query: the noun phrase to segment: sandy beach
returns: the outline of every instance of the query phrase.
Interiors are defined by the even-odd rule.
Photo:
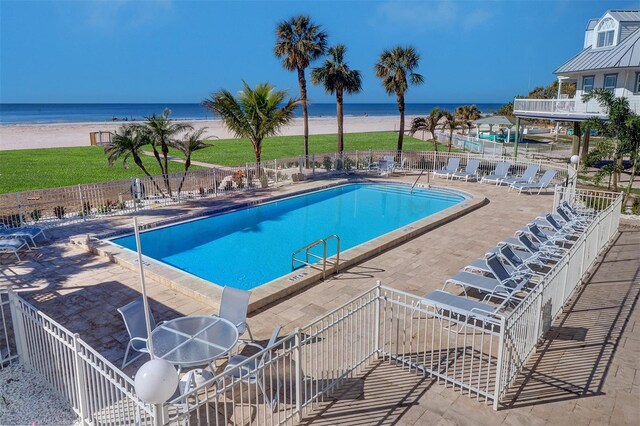
[[[105,132],[116,130],[125,123],[119,122],[100,122],[98,123],[68,123],[12,125],[0,125],[0,150],[30,149],[41,148],[67,147],[90,146],[89,133],[101,131]],[[395,131],[399,126],[399,116],[376,116],[374,117],[345,117],[344,121],[345,133],[351,133],[385,131]],[[309,134],[331,134],[336,132],[336,117],[313,117],[309,119]],[[220,120],[198,120],[189,122],[196,128],[207,127],[209,136],[215,136],[222,139],[233,137],[223,126]],[[282,135],[301,135],[303,131],[302,119],[298,118],[289,126],[282,131]],[[408,126],[412,117],[406,116],[406,126]]]

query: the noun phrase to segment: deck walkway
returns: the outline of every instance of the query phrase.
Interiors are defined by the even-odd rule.
[[[640,417],[638,350],[640,346],[640,325],[636,303],[640,287],[640,229],[625,229],[591,280],[577,296],[566,315],[562,316],[521,379],[518,397],[508,408],[497,412],[446,387],[407,373],[396,374],[398,368],[385,365],[375,366],[338,400],[325,406],[320,415],[306,421],[323,424],[532,424],[548,422],[554,424],[587,424],[592,417],[594,424],[624,424]],[[423,294],[440,287],[445,280],[538,214],[551,208],[552,196],[519,195],[495,186],[437,180],[438,184],[460,188],[488,198],[490,202],[481,208],[302,291],[250,315],[249,322],[257,340],[267,338],[277,323],[288,333],[333,309],[374,285],[377,279],[390,286],[416,294]],[[117,365],[121,361],[128,337],[116,309],[140,295],[137,274],[103,258],[94,256],[64,242],[73,228],[78,236],[131,223],[129,218],[117,216],[105,220],[65,227],[53,232],[57,239],[26,255],[24,261],[14,266],[8,256],[0,255],[0,287],[11,285],[46,313],[83,338]],[[213,313],[214,307],[191,299],[149,279],[147,283],[153,311],[158,321],[184,315]],[[139,213],[143,222],[183,213],[196,207],[181,205]],[[203,200],[199,208],[206,208],[208,203],[235,202],[231,199]],[[125,370],[132,375],[144,359]],[[276,191],[288,191],[302,186],[293,185]],[[247,201],[246,195],[238,196],[238,201]],[[401,178],[411,182],[415,177]]]

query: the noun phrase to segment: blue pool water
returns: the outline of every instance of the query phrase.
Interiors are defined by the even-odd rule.
[[[416,188],[411,195],[409,186],[382,184],[349,184],[210,217],[151,230],[141,234],[141,246],[145,255],[220,285],[228,285],[236,288],[251,289],[291,272],[291,255],[295,250],[319,239],[335,234],[341,237],[341,252],[459,203],[464,200],[463,196],[443,190]],[[135,251],[135,239],[133,235],[111,240],[117,244]],[[331,242],[328,249],[331,256],[336,252],[335,242]]]

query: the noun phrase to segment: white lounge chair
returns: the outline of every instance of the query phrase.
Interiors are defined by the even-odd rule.
[[[238,330],[238,336],[242,336],[247,331],[251,340],[253,340],[253,337],[247,321],[247,314],[250,296],[251,292],[227,286],[223,288],[218,316],[227,320],[235,324]]]
[[[458,170],[460,162],[460,158],[456,157],[449,157],[446,167],[440,170],[436,170],[433,172],[434,176],[444,177],[447,179],[454,173]]]
[[[486,175],[481,178],[480,183],[489,182],[493,182],[497,185],[503,180],[507,178],[508,172],[511,166],[509,162],[504,161],[502,162],[498,162],[492,174]]]
[[[503,184],[511,185],[515,183],[527,183],[533,181],[539,169],[539,165],[529,165],[525,170],[523,175],[511,178],[507,178],[503,179],[498,183]]]
[[[478,179],[477,171],[480,164],[480,160],[476,159],[470,159],[467,164],[463,172],[454,172],[451,176],[452,179],[464,179],[466,182],[470,179]]]
[[[556,174],[556,170],[547,170],[539,180],[535,183],[516,182],[510,185],[509,191],[514,188],[519,190],[519,194],[526,190],[530,193],[535,190],[538,190],[537,195],[544,189],[548,188]]]
[[[421,300],[420,303],[428,306],[432,306],[439,311],[444,310],[450,311],[456,316],[487,318],[492,318],[504,306],[500,305],[494,305],[487,303],[466,298],[467,297],[458,296],[443,290],[435,290],[425,295]]]
[[[0,237],[12,237],[22,239],[26,241],[30,241],[34,248],[36,247],[35,238],[41,235],[46,240],[46,236],[42,228],[30,226],[28,227],[8,228],[4,225],[0,225]]]
[[[491,254],[485,259],[489,272],[494,276],[493,278],[464,271],[458,273],[453,277],[446,281],[443,290],[450,284],[461,286],[466,296],[466,287],[473,288],[479,291],[493,295],[499,295],[505,297],[510,297],[515,293],[522,291],[528,283],[529,276],[519,272],[514,275],[509,274],[501,263],[496,254]]]
[[[0,253],[11,253],[15,255],[18,261],[22,261],[18,253],[21,249],[26,248],[27,250],[31,250],[28,244],[24,239],[18,238],[8,238],[0,237]]]

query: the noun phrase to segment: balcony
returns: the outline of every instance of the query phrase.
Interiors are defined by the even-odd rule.
[[[607,118],[607,112],[597,102],[593,101],[585,103],[575,99],[514,99],[514,115],[525,118],[537,118],[558,120],[579,121],[583,121],[592,117]]]

